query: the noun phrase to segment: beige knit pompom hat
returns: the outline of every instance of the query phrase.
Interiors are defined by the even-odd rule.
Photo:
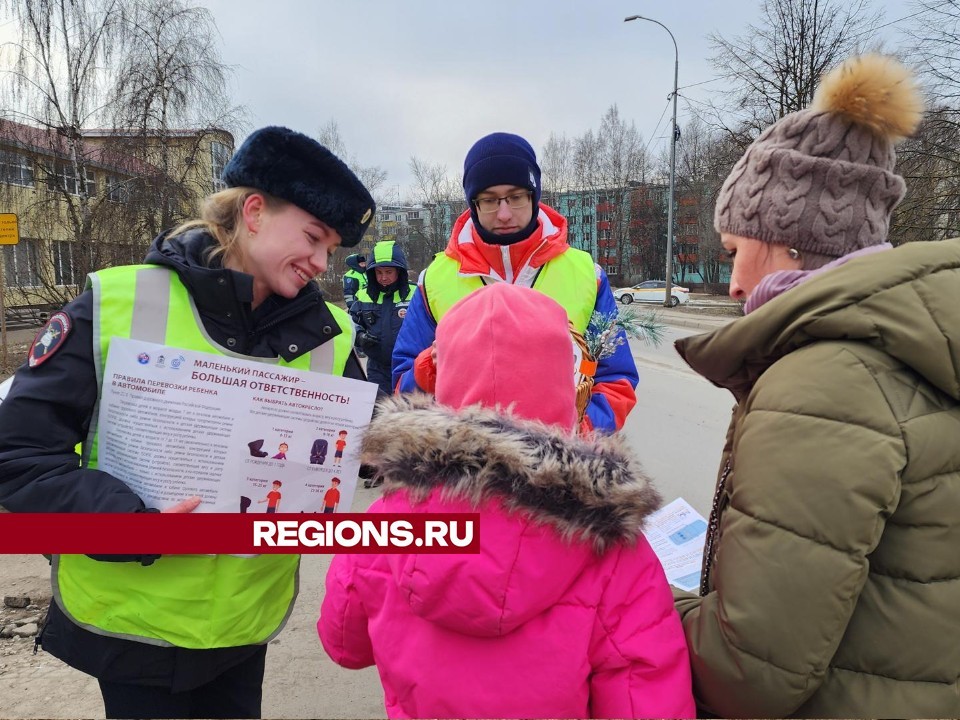
[[[715,210],[715,230],[786,246],[836,258],[886,240],[892,211],[906,193],[903,178],[894,173],[896,143],[914,132],[922,116],[922,101],[912,73],[892,57],[867,55],[851,58],[824,77],[809,108],[785,116],[765,130],[738,161],[722,187]]]

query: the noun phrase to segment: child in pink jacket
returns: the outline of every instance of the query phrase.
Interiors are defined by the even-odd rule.
[[[438,326],[436,399],[406,395],[387,400],[362,440],[362,461],[384,476],[384,495],[369,512],[479,512],[480,554],[420,555],[337,555],[329,570],[318,629],[323,646],[334,661],[351,669],[377,664],[389,717],[694,717],[688,656],[683,633],[661,566],[639,529],[661,500],[617,437],[577,438],[573,349],[566,313],[557,302],[534,290],[499,283],[469,295],[448,312]]]

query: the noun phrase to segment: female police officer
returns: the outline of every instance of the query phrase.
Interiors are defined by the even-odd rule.
[[[339,246],[356,246],[374,213],[374,202],[366,188],[340,160],[312,139],[284,128],[268,127],[254,132],[235,154],[222,175],[228,188],[207,198],[200,218],[157,238],[143,266],[116,267],[92,274],[83,293],[49,320],[0,409],[0,504],[14,512],[142,512],[150,510],[122,481],[96,468],[97,398],[111,336],[127,337],[364,379],[353,351],[353,325],[345,312],[325,302],[313,278],[326,270],[329,255]],[[41,638],[44,649],[99,680],[108,717],[259,717],[266,644],[280,630],[296,595],[297,556],[104,556],[62,555],[53,557],[54,600]],[[194,497],[167,511],[190,512],[200,501]],[[83,460],[78,464],[74,446],[83,441]]]

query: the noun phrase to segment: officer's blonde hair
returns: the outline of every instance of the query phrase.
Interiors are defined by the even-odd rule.
[[[274,209],[284,202],[256,188],[241,186],[227,189],[211,194],[204,199],[201,207],[200,218],[181,224],[170,233],[170,237],[179,235],[189,230],[198,228],[208,231],[217,241],[217,245],[209,250],[208,261],[219,256],[236,258],[242,261],[242,249],[239,243],[242,227],[242,216],[244,203],[253,194],[261,194],[268,209]]]

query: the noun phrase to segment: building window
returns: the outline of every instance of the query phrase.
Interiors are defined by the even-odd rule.
[[[407,219],[410,220],[419,220],[420,218],[420,213],[417,211],[412,211],[407,214]]]
[[[106,192],[108,200],[115,202],[124,203],[128,202],[130,198],[129,181],[114,175],[107,175],[105,180],[106,186]]]
[[[149,249],[149,245],[134,243],[130,244],[122,243],[112,243],[108,244],[104,244],[101,254],[101,264],[108,266],[137,264],[142,263]]]
[[[10,151],[0,151],[0,182],[28,187],[34,187],[34,178],[33,165],[31,159],[25,155]]]
[[[74,274],[74,267],[72,251],[73,243],[60,241],[56,241],[51,244],[52,261],[54,270],[54,276],[55,284],[59,286],[72,285],[77,284]]]
[[[214,192],[226,189],[226,185],[221,178],[225,167],[230,158],[231,154],[230,148],[226,145],[216,141],[211,141],[211,179]]]
[[[38,254],[39,244],[37,240],[27,239],[21,239],[20,243],[13,245],[4,245],[3,249],[5,272],[5,280],[8,287],[27,288],[40,286]]]
[[[85,186],[87,196],[94,196],[96,192],[95,174],[83,167],[83,179],[79,179],[73,165],[57,163],[47,177],[47,188],[52,191],[60,187],[70,194],[79,195]]]

